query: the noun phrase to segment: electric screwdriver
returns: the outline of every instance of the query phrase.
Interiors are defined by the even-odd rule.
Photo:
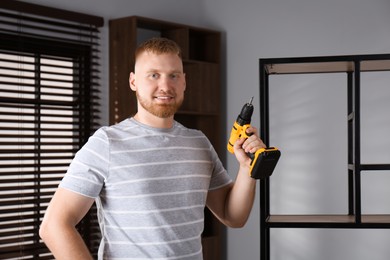
[[[250,170],[250,176],[255,179],[264,179],[272,175],[274,169],[279,159],[281,154],[279,150],[275,147],[270,147],[268,148],[262,148],[258,150],[254,153],[248,153],[248,155],[251,159]],[[251,135],[247,135],[246,131],[250,126],[251,119],[253,112],[254,108],[252,104],[253,96],[250,101],[244,105],[241,111],[233,125],[228,143],[227,148],[230,153],[234,153],[234,143],[240,138],[247,138]]]

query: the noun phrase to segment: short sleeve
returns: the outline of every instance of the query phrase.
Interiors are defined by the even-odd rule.
[[[109,165],[109,141],[106,133],[102,127],[89,138],[87,142],[76,154],[59,186],[60,187],[67,189],[88,197],[94,198],[98,197],[108,175]]]
[[[215,190],[231,183],[232,181],[231,177],[228,174],[226,170],[223,166],[214,148],[211,146],[210,150],[213,163],[214,166],[211,178],[209,190]]]

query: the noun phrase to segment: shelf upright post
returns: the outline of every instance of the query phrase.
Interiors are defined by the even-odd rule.
[[[354,73],[351,71],[347,71],[347,89],[348,95],[347,93],[348,98],[347,102],[348,116],[348,215],[353,216],[355,212],[355,206],[354,195],[355,197],[354,182],[355,178],[354,177],[354,141],[353,137],[354,127],[354,104],[353,100],[354,100],[353,96],[354,90],[353,92]]]
[[[355,60],[354,63],[355,72],[354,75],[354,131],[354,145],[355,143],[354,150],[354,175],[355,207],[355,222],[360,225],[361,222],[361,156],[360,139],[361,141],[360,134],[360,79],[361,73],[360,64],[361,66],[360,60]]]
[[[269,208],[270,204],[269,199],[269,178],[263,179],[265,180],[260,180],[260,260],[270,260],[270,231],[267,225],[267,220],[270,213]],[[269,77],[267,72],[265,69],[265,63],[264,65],[260,59],[260,136],[264,143],[268,146],[269,144],[269,89],[268,85],[269,81]]]

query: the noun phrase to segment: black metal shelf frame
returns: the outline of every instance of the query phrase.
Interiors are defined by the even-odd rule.
[[[337,73],[347,73],[348,119],[348,215],[270,215],[270,178],[260,181],[260,260],[270,260],[270,228],[311,228],[370,229],[390,229],[390,215],[363,215],[361,207],[361,171],[390,170],[390,164],[361,164],[360,129],[360,83],[361,72],[372,71],[390,71],[390,54],[374,54],[369,55],[329,56],[259,59],[260,87],[260,136],[266,145],[269,146],[269,76],[279,74]]]

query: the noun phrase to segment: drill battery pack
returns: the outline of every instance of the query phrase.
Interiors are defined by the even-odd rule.
[[[252,158],[250,173],[251,177],[255,179],[264,179],[270,176],[271,176],[278,161],[280,157],[281,153],[276,147],[267,147],[269,148],[264,148],[260,149],[254,154],[254,158]]]

